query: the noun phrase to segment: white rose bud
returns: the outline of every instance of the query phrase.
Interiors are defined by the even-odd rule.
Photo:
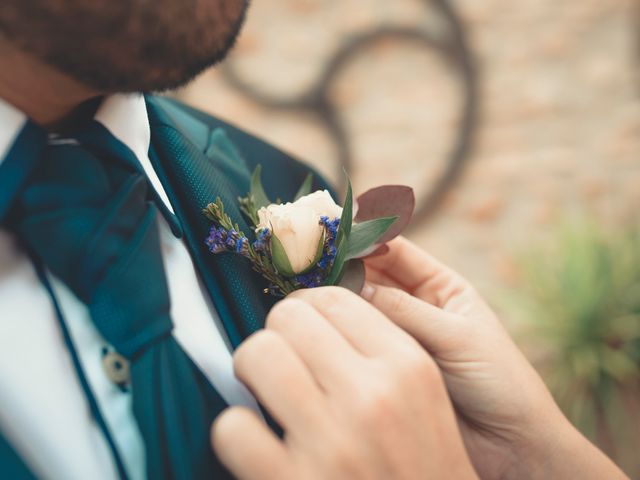
[[[259,223],[256,230],[267,228],[272,231],[272,250],[274,263],[280,272],[286,275],[291,276],[305,272],[318,262],[322,254],[324,239],[324,230],[320,222],[321,216],[326,216],[332,219],[341,216],[343,209],[334,202],[327,190],[315,192],[301,198],[293,203],[279,204],[273,204],[262,208],[258,211]],[[280,258],[280,252],[275,251],[274,241],[279,242],[286,255],[286,259]]]

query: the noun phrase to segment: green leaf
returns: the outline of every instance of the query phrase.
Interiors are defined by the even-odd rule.
[[[342,242],[337,248],[337,253],[333,265],[329,274],[325,281],[325,286],[337,285],[341,279],[345,261],[348,248],[347,242]]]
[[[346,260],[356,258],[363,253],[373,245],[381,238],[382,238],[385,234],[397,220],[397,216],[385,217],[354,224],[349,239]]]
[[[347,191],[345,201],[341,218],[340,223],[338,241],[341,241],[340,236],[348,238],[351,232],[353,212],[353,196],[351,182],[347,176]]]
[[[259,219],[254,203],[251,199],[251,195],[246,197],[238,197],[239,207],[241,211],[251,222],[252,226],[256,227],[259,223]]]
[[[273,264],[279,273],[283,275],[288,277],[292,277],[297,274],[294,272],[289,259],[283,246],[281,242],[276,235],[272,235],[270,242],[271,246],[271,252],[272,260]]]
[[[341,280],[344,265],[348,251],[349,237],[351,233],[352,221],[353,195],[350,181],[347,176],[347,193],[338,231],[338,235],[336,241],[337,254],[332,268],[330,273],[325,281],[325,285],[335,285]]]
[[[309,173],[304,180],[295,196],[294,201],[298,199],[311,193],[312,186],[313,180],[313,174]]]
[[[256,211],[263,207],[270,205],[272,203],[269,199],[265,192],[262,184],[261,179],[262,166],[260,164],[256,166],[251,178],[250,195],[252,200]]]
[[[211,203],[209,203],[206,208],[203,209],[202,212],[209,220],[213,221],[217,221],[217,217],[215,208],[215,204]]]

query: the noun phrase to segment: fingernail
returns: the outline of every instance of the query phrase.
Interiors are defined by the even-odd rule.
[[[375,287],[371,284],[367,282],[363,287],[362,291],[361,292],[361,297],[368,301],[372,300],[375,293]]]

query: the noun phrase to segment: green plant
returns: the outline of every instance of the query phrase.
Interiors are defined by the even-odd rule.
[[[553,235],[550,243],[531,249],[520,259],[522,285],[519,306],[526,314],[533,339],[543,358],[538,366],[560,406],[572,422],[626,468],[629,473],[640,474],[640,464],[637,453],[640,436],[640,229],[635,228],[611,232],[590,224],[563,226]]]

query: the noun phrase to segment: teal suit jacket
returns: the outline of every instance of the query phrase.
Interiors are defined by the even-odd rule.
[[[230,340],[234,348],[246,337],[263,326],[265,317],[275,299],[264,294],[265,282],[252,268],[246,259],[230,254],[214,256],[208,252],[203,242],[211,223],[201,214],[201,209],[220,196],[233,220],[248,234],[251,230],[238,208],[237,198],[248,194],[251,172],[259,164],[263,164],[263,181],[265,189],[270,198],[291,201],[311,168],[265,142],[225,122],[170,99],[148,96],[147,103],[151,129],[152,157],[158,156],[161,179],[176,209],[176,213],[184,229],[185,237],[199,272],[220,315]],[[314,171],[314,189],[332,189],[321,177]]]
[[[175,231],[182,234],[192,256],[195,266],[218,313],[233,348],[237,347],[245,338],[263,326],[267,313],[276,300],[262,292],[267,283],[251,267],[247,259],[231,254],[211,255],[204,242],[211,224],[200,211],[217,197],[222,199],[229,214],[245,233],[250,234],[251,230],[238,208],[237,197],[247,195],[252,171],[260,163],[263,167],[263,184],[270,199],[292,200],[310,168],[265,142],[223,121],[171,99],[150,95],[146,95],[146,101],[151,130],[150,158],[174,207],[177,219]],[[34,478],[28,468],[4,438],[0,434],[0,478],[22,479]],[[313,189],[332,189],[315,171]]]

